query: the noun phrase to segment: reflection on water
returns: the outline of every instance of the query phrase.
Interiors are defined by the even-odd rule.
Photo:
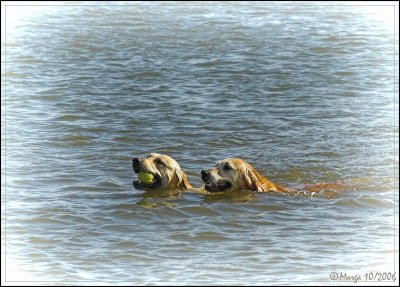
[[[177,199],[181,197],[182,191],[178,190],[146,190],[142,196],[141,200],[137,202],[137,204],[143,207],[148,208],[155,208],[161,206],[165,206],[174,207],[174,205],[170,202]]]
[[[328,7],[295,3],[163,3],[148,2],[123,5],[42,6],[38,8],[7,6],[7,14],[21,8],[21,17],[7,26],[7,43],[2,42],[2,152],[2,200],[6,252],[7,280],[33,280],[59,284],[92,284],[96,282],[111,284],[232,284],[263,285],[279,282],[283,284],[328,284],[332,272],[355,274],[372,271],[393,272],[393,261],[399,249],[393,245],[395,208],[398,173],[394,172],[395,154],[394,139],[398,139],[398,118],[393,113],[398,106],[393,73],[394,36],[391,5],[378,8],[332,5]],[[227,157],[242,157],[273,182],[301,190],[293,193],[206,193],[201,187],[200,171]],[[195,189],[190,191],[139,191],[132,187],[131,157],[145,155],[151,152],[166,153],[178,161]],[[315,193],[302,191],[301,186],[323,182],[343,183],[352,187],[343,191],[328,189]]]
[[[244,191],[242,192],[221,192],[208,194],[204,196],[204,202],[211,203],[220,201],[228,203],[230,203],[251,202],[254,198],[254,194],[252,192]]]

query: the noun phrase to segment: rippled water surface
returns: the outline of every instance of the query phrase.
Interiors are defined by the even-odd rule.
[[[293,284],[330,283],[331,272],[354,274],[378,271],[393,272],[396,254],[394,222],[397,208],[395,189],[398,183],[398,112],[398,99],[395,95],[394,48],[393,7],[328,6],[219,3],[161,3],[153,2],[119,6],[111,5],[19,7],[7,6],[7,34],[2,43],[2,166],[3,242],[6,249],[6,280],[11,281],[27,280],[89,284],[93,282],[144,284]],[[353,187],[341,192],[325,191],[315,194],[259,194],[243,192],[232,194],[209,194],[198,191],[143,192],[133,188],[131,158],[144,156],[150,152],[165,153],[175,158],[186,172],[193,187],[201,187],[200,171],[229,156],[243,157],[270,180],[286,186],[323,182],[343,182]],[[17,8],[23,13],[18,22],[10,16]]]

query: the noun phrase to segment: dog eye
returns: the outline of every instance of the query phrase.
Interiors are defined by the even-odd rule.
[[[158,158],[154,160],[155,163],[161,165],[165,165],[163,161],[160,159]]]
[[[227,162],[223,167],[224,170],[227,171],[232,170],[232,168]]]

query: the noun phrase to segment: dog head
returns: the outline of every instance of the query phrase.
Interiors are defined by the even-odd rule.
[[[286,190],[285,188],[277,184],[271,182],[257,172],[250,164],[243,160],[238,158],[227,158],[217,163],[215,167],[210,169],[201,171],[201,176],[202,180],[205,184],[205,189],[210,192],[229,191],[238,191],[245,190],[261,192],[275,191],[276,192],[282,192]]]
[[[154,178],[150,183],[145,183],[138,180],[133,181],[133,186],[137,189],[143,190],[150,189],[188,189],[192,188],[187,179],[187,177],[177,162],[169,156],[155,153],[150,153],[147,157],[143,158],[132,158],[132,165],[134,173],[144,172],[152,174]]]

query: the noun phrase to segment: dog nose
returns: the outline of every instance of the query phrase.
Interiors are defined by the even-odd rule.
[[[201,177],[203,181],[208,181],[210,177],[210,173],[208,171],[204,170],[202,170],[201,173]]]
[[[138,173],[140,169],[140,160],[137,158],[132,158],[132,166],[135,173]]]

